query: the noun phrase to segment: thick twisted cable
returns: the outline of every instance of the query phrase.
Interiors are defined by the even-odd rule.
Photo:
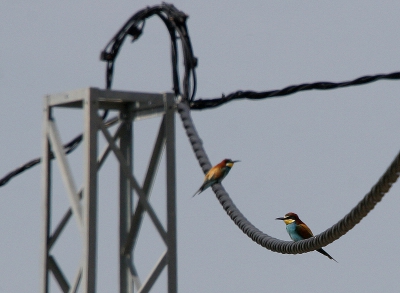
[[[301,91],[312,90],[328,90],[352,86],[362,85],[384,79],[389,80],[395,80],[400,79],[400,71],[387,74],[380,74],[360,77],[353,80],[335,83],[333,82],[323,82],[307,83],[288,86],[282,89],[262,92],[248,91],[237,91],[226,96],[224,94],[221,98],[207,99],[198,99],[191,102],[190,106],[192,110],[198,110],[214,108],[222,105],[228,102],[239,99],[245,99],[256,100],[290,95]]]
[[[252,223],[248,221],[235,205],[221,184],[214,184],[212,188],[215,193],[217,198],[224,209],[236,225],[249,237],[254,241],[265,248],[272,251],[285,254],[297,254],[309,252],[325,246],[335,241],[352,229],[357,224],[370,212],[389,190],[393,183],[395,183],[400,173],[400,152],[387,170],[371,190],[345,217],[322,233],[312,238],[296,242],[289,241],[285,241],[272,237],[256,228]],[[188,104],[184,100],[177,106],[182,122],[196,157],[204,173],[205,173],[212,167],[192,120]]]

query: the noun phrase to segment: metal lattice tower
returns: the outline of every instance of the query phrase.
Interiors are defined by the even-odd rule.
[[[98,172],[110,153],[114,153],[119,164],[120,222],[119,240],[120,258],[120,293],[149,292],[151,288],[164,268],[168,268],[168,293],[177,293],[176,215],[175,148],[175,101],[173,93],[156,94],[102,90],[93,87],[60,94],[46,96],[44,100],[43,167],[43,191],[44,223],[42,269],[42,293],[50,292],[49,283],[50,272],[52,274],[63,292],[79,292],[92,293],[96,292],[97,244],[97,235],[98,217],[97,212],[98,190]],[[55,107],[74,108],[82,108],[84,117],[83,134],[83,183],[81,189],[77,189],[72,176],[71,169],[64,151],[53,110]],[[163,115],[146,174],[143,186],[140,186],[132,172],[132,159],[133,155],[132,122],[137,119]],[[145,212],[149,216],[166,247],[152,271],[142,283],[139,279],[132,256]],[[73,216],[83,242],[81,261],[74,279],[68,281],[51,250],[68,222]],[[164,146],[166,147],[167,217],[167,228],[163,226],[151,205],[147,200],[156,174],[156,167],[161,159]],[[69,201],[70,207],[60,222],[51,229],[52,215],[51,199],[52,195],[52,166],[51,162],[52,152],[59,168]],[[109,132],[107,123],[99,117],[98,110],[111,110],[119,112],[119,119],[114,120],[120,123],[113,135]],[[101,132],[108,144],[102,153],[98,153],[98,136]],[[133,208],[133,197],[135,193],[139,197],[138,204]]]

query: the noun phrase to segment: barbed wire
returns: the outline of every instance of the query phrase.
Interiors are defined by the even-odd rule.
[[[353,86],[362,85],[384,79],[393,80],[400,79],[400,72],[392,72],[394,73],[385,74],[369,75],[357,78],[351,81],[337,82],[339,83],[329,82],[324,82],[306,83],[298,85],[291,85],[279,90],[274,90],[262,92],[248,91],[237,91],[226,96],[223,94],[221,98],[207,99],[201,99],[193,100],[190,104],[190,108],[193,110],[200,110],[214,108],[234,100],[245,99],[256,100],[290,95],[301,91],[314,90],[328,90]]]

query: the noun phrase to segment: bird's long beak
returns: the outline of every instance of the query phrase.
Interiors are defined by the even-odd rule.
[[[239,160],[236,160],[232,161],[233,163],[240,162],[242,161]]]
[[[285,218],[283,217],[279,217],[279,218],[274,219],[276,220],[285,220]]]

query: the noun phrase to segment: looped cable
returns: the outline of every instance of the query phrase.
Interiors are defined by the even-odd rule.
[[[256,228],[252,223],[248,221],[235,205],[221,184],[214,184],[212,188],[216,196],[223,208],[237,226],[250,238],[258,244],[269,250],[284,254],[299,254],[309,252],[325,246],[335,241],[344,235],[362,220],[375,206],[383,197],[397,180],[400,173],[400,152],[378,182],[374,185],[369,193],[342,219],[337,223],[320,234],[308,239],[296,242],[290,241],[285,241],[272,237]],[[187,103],[183,102],[178,104],[178,110],[186,132],[195,154],[204,173],[206,173],[211,167],[208,157],[202,145],[202,142],[194,126],[190,113],[190,109]]]
[[[161,18],[169,32],[171,40],[171,55],[172,65],[173,89],[176,96],[181,95],[179,80],[179,73],[177,61],[178,59],[177,35],[182,43],[182,48],[184,63],[183,94],[184,100],[193,101],[196,91],[196,79],[195,68],[197,65],[197,58],[194,56],[186,24],[187,14],[177,9],[171,4],[163,3],[162,5],[158,5],[140,10],[131,17],[116,34],[106,46],[101,54],[100,59],[107,62],[106,79],[107,88],[111,87],[114,69],[114,64],[120,49],[125,39],[129,35],[133,37],[132,42],[136,41],[142,33],[144,28],[145,20],[155,15]],[[189,82],[192,78],[192,84]]]

